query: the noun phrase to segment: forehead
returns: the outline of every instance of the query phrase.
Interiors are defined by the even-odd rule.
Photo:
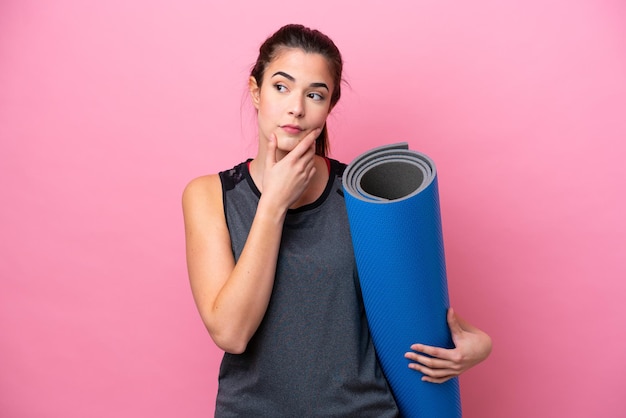
[[[300,81],[308,83],[313,82],[325,82],[330,86],[333,81],[328,60],[323,55],[316,53],[309,53],[300,49],[290,48],[283,48],[269,64],[265,71],[265,78],[271,77],[278,71],[282,71],[289,74],[299,82]]]

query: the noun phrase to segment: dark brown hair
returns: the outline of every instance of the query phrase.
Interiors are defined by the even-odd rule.
[[[250,75],[255,78],[257,85],[261,87],[265,69],[278,55],[284,48],[300,49],[307,53],[316,53],[325,57],[328,63],[329,70],[333,78],[334,86],[330,101],[331,110],[340,99],[343,63],[340,52],[334,43],[329,37],[317,30],[308,28],[298,24],[289,24],[282,27],[268,38],[264,42],[259,49],[259,55]],[[316,141],[316,155],[327,156],[329,148],[328,133],[326,123]]]

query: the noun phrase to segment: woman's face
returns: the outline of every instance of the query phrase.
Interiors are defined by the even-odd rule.
[[[320,54],[312,53],[307,53],[299,49],[286,48],[269,64],[265,70],[260,88],[253,77],[250,78],[250,90],[253,102],[258,114],[259,135],[261,142],[267,141],[272,133],[276,134],[278,151],[290,152],[302,138],[315,129],[323,127],[331,107],[330,99],[334,86],[326,58]]]

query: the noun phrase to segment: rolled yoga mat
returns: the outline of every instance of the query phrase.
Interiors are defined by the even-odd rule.
[[[449,302],[442,233],[436,168],[432,160],[424,154],[409,150],[406,142],[375,148],[357,157],[347,167],[343,175],[343,186],[350,228],[366,313],[374,345],[382,367],[403,417],[432,418],[462,417],[458,377],[441,384],[435,384],[421,381],[422,373],[407,368],[409,361],[403,357],[413,343],[420,343],[447,348],[454,347],[446,319]]]

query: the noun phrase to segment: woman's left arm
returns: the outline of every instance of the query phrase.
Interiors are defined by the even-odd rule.
[[[420,344],[413,344],[410,351],[405,354],[406,358],[412,361],[409,365],[410,368],[419,371],[424,374],[421,380],[436,383],[442,383],[461,374],[487,358],[491,352],[492,346],[491,338],[486,333],[466,322],[450,308],[447,315],[447,320],[455,348],[448,349]]]

